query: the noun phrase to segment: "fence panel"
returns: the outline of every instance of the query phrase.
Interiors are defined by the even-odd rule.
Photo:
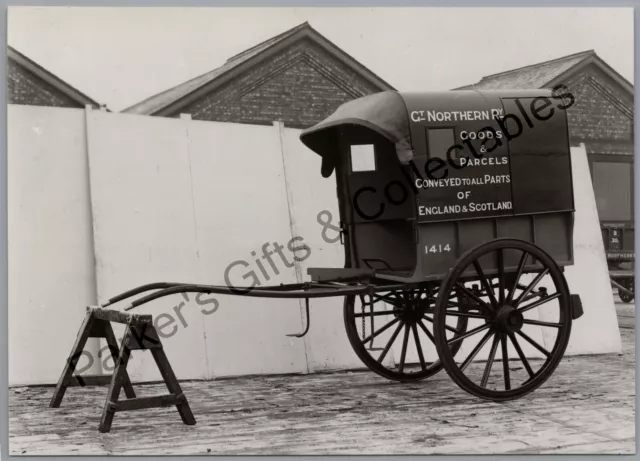
[[[69,354],[84,316],[86,306],[96,302],[95,281],[86,146],[84,110],[8,105],[8,237],[9,373],[9,385],[56,383]],[[78,362],[78,369],[87,372],[96,371],[98,366],[88,369],[90,357],[96,357],[97,341],[91,340],[87,346],[88,354]]]

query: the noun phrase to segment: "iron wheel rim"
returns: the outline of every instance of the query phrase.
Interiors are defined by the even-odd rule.
[[[427,361],[427,349],[433,352],[432,356],[437,357],[437,352],[433,331],[436,287],[427,286],[413,290],[400,290],[375,294],[374,307],[378,302],[387,303],[387,307],[374,309],[374,325],[369,323],[370,311],[365,312],[364,318],[362,312],[361,298],[357,296],[346,296],[344,303],[344,318],[347,335],[354,352],[367,368],[381,376],[394,381],[406,382],[423,380],[437,374],[442,368],[441,360]],[[466,329],[466,319],[460,319],[455,326],[447,325],[449,336],[463,334]],[[367,347],[371,342],[366,340],[379,330],[383,330],[380,334],[373,337],[374,341],[380,337],[380,350],[372,351]],[[413,350],[417,356],[417,361],[407,361],[407,355]],[[386,366],[384,360],[391,358],[396,367]],[[398,363],[394,360],[393,356],[399,349],[400,355]],[[415,309],[415,303],[423,304],[423,310]],[[363,317],[365,322],[365,334],[363,339],[362,322]],[[412,308],[414,312],[407,312],[408,306]],[[386,316],[381,313],[388,312]]]
[[[631,303],[634,299],[635,294],[634,291],[634,282],[633,280],[629,280],[622,283],[623,287],[632,292],[632,294],[629,294],[619,289],[618,290],[618,294],[621,300],[625,303]]]

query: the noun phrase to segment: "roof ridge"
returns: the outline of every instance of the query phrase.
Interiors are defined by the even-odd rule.
[[[230,58],[219,67],[147,98],[126,108],[121,112],[152,115],[157,114],[172,106],[176,107],[186,100],[190,95],[208,86],[217,79],[223,78],[231,72],[237,72],[260,55],[277,49],[298,36],[302,38],[307,36],[313,41],[318,41],[318,45],[326,48],[330,54],[335,53],[337,59],[352,67],[357,73],[373,83],[376,87],[388,88],[392,87],[366,67],[311,26],[307,20],[305,22],[278,35],[262,42]]]
[[[635,83],[631,82],[619,72],[615,69],[603,59],[601,57],[594,53],[595,56],[598,63],[615,74],[617,76],[625,83],[633,88],[634,84]]]
[[[179,86],[186,85],[213,73],[215,73],[228,64],[239,59],[260,47],[267,45],[271,46],[278,41],[291,34],[301,29],[305,26],[311,27],[307,20],[305,22],[286,31],[276,36],[263,41],[252,47],[234,55],[215,68],[209,70],[187,80],[179,84],[169,87],[164,90],[154,94],[122,110],[124,112],[128,111],[150,100],[167,93]]]
[[[227,63],[237,59],[259,48],[268,44],[272,44],[297,31],[305,27],[306,26],[311,27],[307,20],[305,22],[283,32],[275,36],[265,40],[241,52],[234,55],[227,59],[225,63]]]
[[[178,84],[175,84],[159,92],[155,93],[141,101],[139,101],[136,103],[121,110],[121,112],[125,112],[138,106],[150,100],[167,93],[173,90],[179,86],[185,85],[194,81],[202,78],[209,74],[214,72],[221,68],[224,64],[222,65],[191,78]]]
[[[25,64],[32,67],[29,71],[33,73],[35,68],[37,78],[43,79],[43,75],[37,75],[37,72],[41,72],[45,77],[45,82],[52,86],[63,85],[63,89],[57,87],[58,90],[75,100],[82,105],[89,103],[97,107],[106,107],[106,104],[102,104],[98,102],[66,81],[56,74],[49,70],[14,47],[7,43],[7,59],[16,61],[16,64],[24,68]],[[68,94],[68,91],[71,91],[73,95]]]
[[[541,62],[529,65],[523,66],[513,69],[488,75],[482,77],[479,83],[483,80],[501,75],[505,75],[519,71],[529,68],[536,67],[568,59],[577,57],[579,55],[584,54],[585,56],[591,54],[597,56],[594,49],[584,51]]]

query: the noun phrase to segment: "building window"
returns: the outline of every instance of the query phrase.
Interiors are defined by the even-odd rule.
[[[633,163],[594,161],[592,165],[592,177],[598,213],[600,221],[629,221],[633,220],[632,185]]]

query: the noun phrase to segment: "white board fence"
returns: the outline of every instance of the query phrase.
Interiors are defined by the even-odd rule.
[[[207,122],[91,111],[9,105],[9,305],[10,385],[54,383],[58,378],[82,320],[85,306],[144,283],[159,281],[243,285],[267,285],[308,280],[307,267],[342,267],[345,260],[341,244],[330,241],[338,235],[318,222],[320,213],[338,223],[335,177],[321,178],[320,159],[298,140],[300,131],[283,127]],[[284,336],[304,329],[303,303],[297,300],[256,299],[216,295],[174,295],[141,307],[138,312],[153,314],[172,365],[180,379],[202,379],[249,374],[298,373],[362,367],[346,338],[342,316],[342,299],[312,300],[311,330],[303,340]],[[621,347],[613,299],[609,285],[593,193],[584,148],[572,149],[576,195],[575,266],[566,270],[570,288],[581,295],[586,315],[574,324],[568,354],[620,352]],[[110,372],[113,364],[103,343],[89,343],[86,356],[78,365],[85,373]],[[153,381],[161,378],[147,352],[135,351],[129,366],[133,381]],[[271,262],[262,258],[264,245],[272,254]]]

